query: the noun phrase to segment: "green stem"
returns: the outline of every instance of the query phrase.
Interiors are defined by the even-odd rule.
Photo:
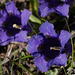
[[[67,75],[67,74],[64,67],[63,68],[63,69],[65,73],[65,75]]]
[[[12,62],[11,71],[11,75],[12,75],[12,72],[14,64]],[[13,61],[15,58],[15,52],[16,52],[14,48],[14,56]]]
[[[32,58],[34,57],[30,55],[31,56],[26,56],[21,58],[21,59]]]
[[[30,25],[31,29],[33,29],[33,30],[36,35],[36,32],[29,22],[28,20],[28,24]]]
[[[20,74],[18,75],[22,75],[18,70],[16,71]]]
[[[9,60],[21,68],[33,75],[34,75],[32,72],[22,65],[19,64],[15,62],[9,58],[8,57]]]
[[[71,75],[71,73],[73,65],[73,60],[74,54],[73,43],[72,37],[71,38],[72,49],[72,61],[71,66],[70,75]],[[65,18],[66,24],[70,33],[71,33],[70,28],[68,23],[67,18]]]
[[[1,55],[0,58],[0,69],[1,75],[3,75],[2,67],[1,62]]]
[[[13,66],[13,62],[12,64],[11,69],[11,75],[12,75]]]

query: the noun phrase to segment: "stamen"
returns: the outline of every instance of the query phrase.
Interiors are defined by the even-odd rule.
[[[64,1],[66,0],[62,0],[60,1]]]
[[[21,29],[21,27],[16,24],[13,24],[13,28],[16,28]]]
[[[60,50],[62,48],[60,47],[50,47],[50,50]]]

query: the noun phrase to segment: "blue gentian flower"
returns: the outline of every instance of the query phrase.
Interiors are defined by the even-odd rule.
[[[67,17],[68,15],[70,5],[74,4],[73,3],[73,0],[38,0],[39,2],[39,8],[40,16],[43,17],[47,16],[51,13],[54,12],[54,11],[60,15]]]
[[[67,59],[66,55],[67,57],[66,52],[68,52],[70,52],[68,53],[72,52],[72,48],[70,43],[67,41],[70,39],[70,33],[68,31],[62,30],[61,29],[60,35],[55,32],[53,24],[52,24],[47,21],[43,24],[42,24],[40,28],[39,29],[41,33],[37,34],[30,39],[29,38],[28,45],[28,52],[31,53],[34,58],[33,60],[36,66],[40,71],[45,72],[49,70],[52,65],[61,66],[62,66],[66,65],[67,61]],[[65,53],[64,51],[66,50],[66,51]],[[66,48],[65,46],[66,44]],[[68,47],[69,45],[69,49]],[[67,43],[68,42],[68,45]]]
[[[27,35],[28,31],[26,30],[25,29],[25,25],[27,29],[28,25],[27,22],[31,14],[31,12],[29,10],[25,9],[24,8],[23,12],[19,11],[15,5],[15,2],[13,1],[9,1],[11,2],[6,3],[6,7],[5,10],[0,10],[0,45],[6,45],[10,42],[12,41],[19,42],[26,42],[27,40]]]

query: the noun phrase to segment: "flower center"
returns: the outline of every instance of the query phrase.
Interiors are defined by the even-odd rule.
[[[6,31],[8,36],[13,36],[18,33],[20,32],[21,28],[21,21],[20,17],[18,17],[14,15],[9,15],[6,19],[5,21],[2,25],[3,29]]]
[[[39,52],[43,54],[47,57],[51,59],[55,58],[58,54],[59,55],[61,47],[61,45],[59,39],[57,38],[46,37],[46,38],[43,43],[39,45],[38,50]]]
[[[61,49],[61,45],[59,39],[57,38],[51,38],[47,36],[43,43],[39,45],[38,49],[39,51],[52,50],[60,50]]]
[[[65,0],[50,0],[49,4],[50,2],[49,6],[50,8],[55,7],[59,6],[57,5],[62,5],[63,4]]]
[[[6,21],[2,24],[5,29],[6,29],[10,28],[8,29],[12,28],[16,28],[21,29],[20,27],[21,25],[21,21],[20,17],[18,17],[14,15],[9,15],[6,19]]]

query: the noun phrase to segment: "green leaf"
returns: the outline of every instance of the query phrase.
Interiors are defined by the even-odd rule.
[[[58,73],[58,69],[55,68],[54,71],[50,70],[47,72],[45,72],[45,75],[57,75]]]
[[[56,75],[58,74],[58,69],[55,68],[53,74]]]
[[[25,57],[26,56],[24,52],[21,52],[21,57]]]
[[[49,72],[45,72],[45,75],[53,75],[53,71],[51,70],[47,71]]]
[[[38,15],[38,8],[39,4],[38,0],[30,0],[31,9],[33,14]]]
[[[19,63],[23,62],[23,60],[19,59]]]
[[[31,15],[29,18],[30,21],[33,22],[40,24],[41,24],[41,20],[36,17],[32,14]]]

